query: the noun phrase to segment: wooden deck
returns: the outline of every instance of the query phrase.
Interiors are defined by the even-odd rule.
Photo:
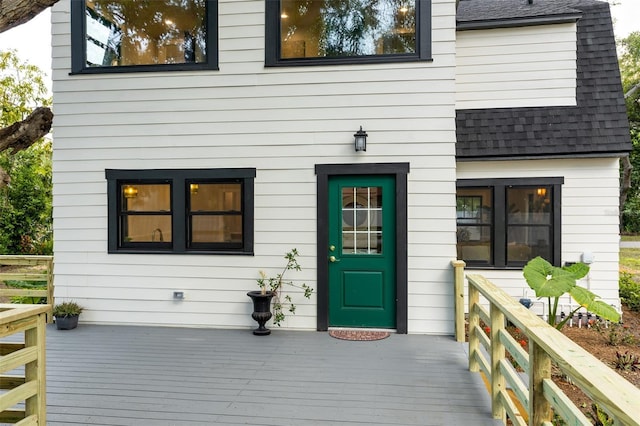
[[[219,330],[151,327],[102,326],[81,324],[76,330],[58,332],[52,324],[47,327],[47,425],[210,425],[214,424],[289,425],[495,425],[500,423],[492,419],[488,394],[478,375],[467,370],[467,346],[447,336],[393,335],[383,341],[357,342],[337,340],[324,333],[275,330],[269,337],[253,336],[250,330]]]

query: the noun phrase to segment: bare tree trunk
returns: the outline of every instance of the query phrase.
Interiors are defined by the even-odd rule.
[[[3,32],[26,22],[30,20],[42,11],[47,8],[58,2],[60,0],[0,0],[0,32]]]

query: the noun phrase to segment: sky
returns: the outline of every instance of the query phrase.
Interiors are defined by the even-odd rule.
[[[51,60],[50,9],[47,9],[28,22],[15,28],[0,34],[0,50],[16,49],[20,59],[40,67],[47,76],[48,87],[51,88]],[[640,0],[617,0],[617,4],[611,7],[616,38],[624,38],[631,32],[640,30]]]

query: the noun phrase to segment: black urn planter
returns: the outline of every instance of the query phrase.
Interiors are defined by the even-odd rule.
[[[71,316],[55,317],[56,328],[59,330],[68,330],[75,329],[78,324],[79,315],[73,315]]]
[[[252,318],[258,322],[259,327],[253,331],[253,334],[261,336],[270,334],[272,331],[265,327],[265,323],[272,317],[271,308],[271,301],[274,295],[274,292],[267,292],[263,294],[259,291],[251,291],[246,294],[253,300],[253,307]]]

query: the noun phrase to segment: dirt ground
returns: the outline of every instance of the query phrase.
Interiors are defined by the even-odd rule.
[[[623,304],[622,324],[611,326],[607,328],[595,326],[578,328],[577,326],[571,327],[564,326],[562,332],[567,336],[601,361],[609,366],[617,373],[640,389],[640,370],[623,370],[614,368],[614,363],[617,358],[617,353],[622,354],[628,353],[640,358],[640,312],[629,311]],[[578,407],[582,408],[586,412],[591,412],[591,400],[585,396],[579,388],[557,377],[556,382]]]

